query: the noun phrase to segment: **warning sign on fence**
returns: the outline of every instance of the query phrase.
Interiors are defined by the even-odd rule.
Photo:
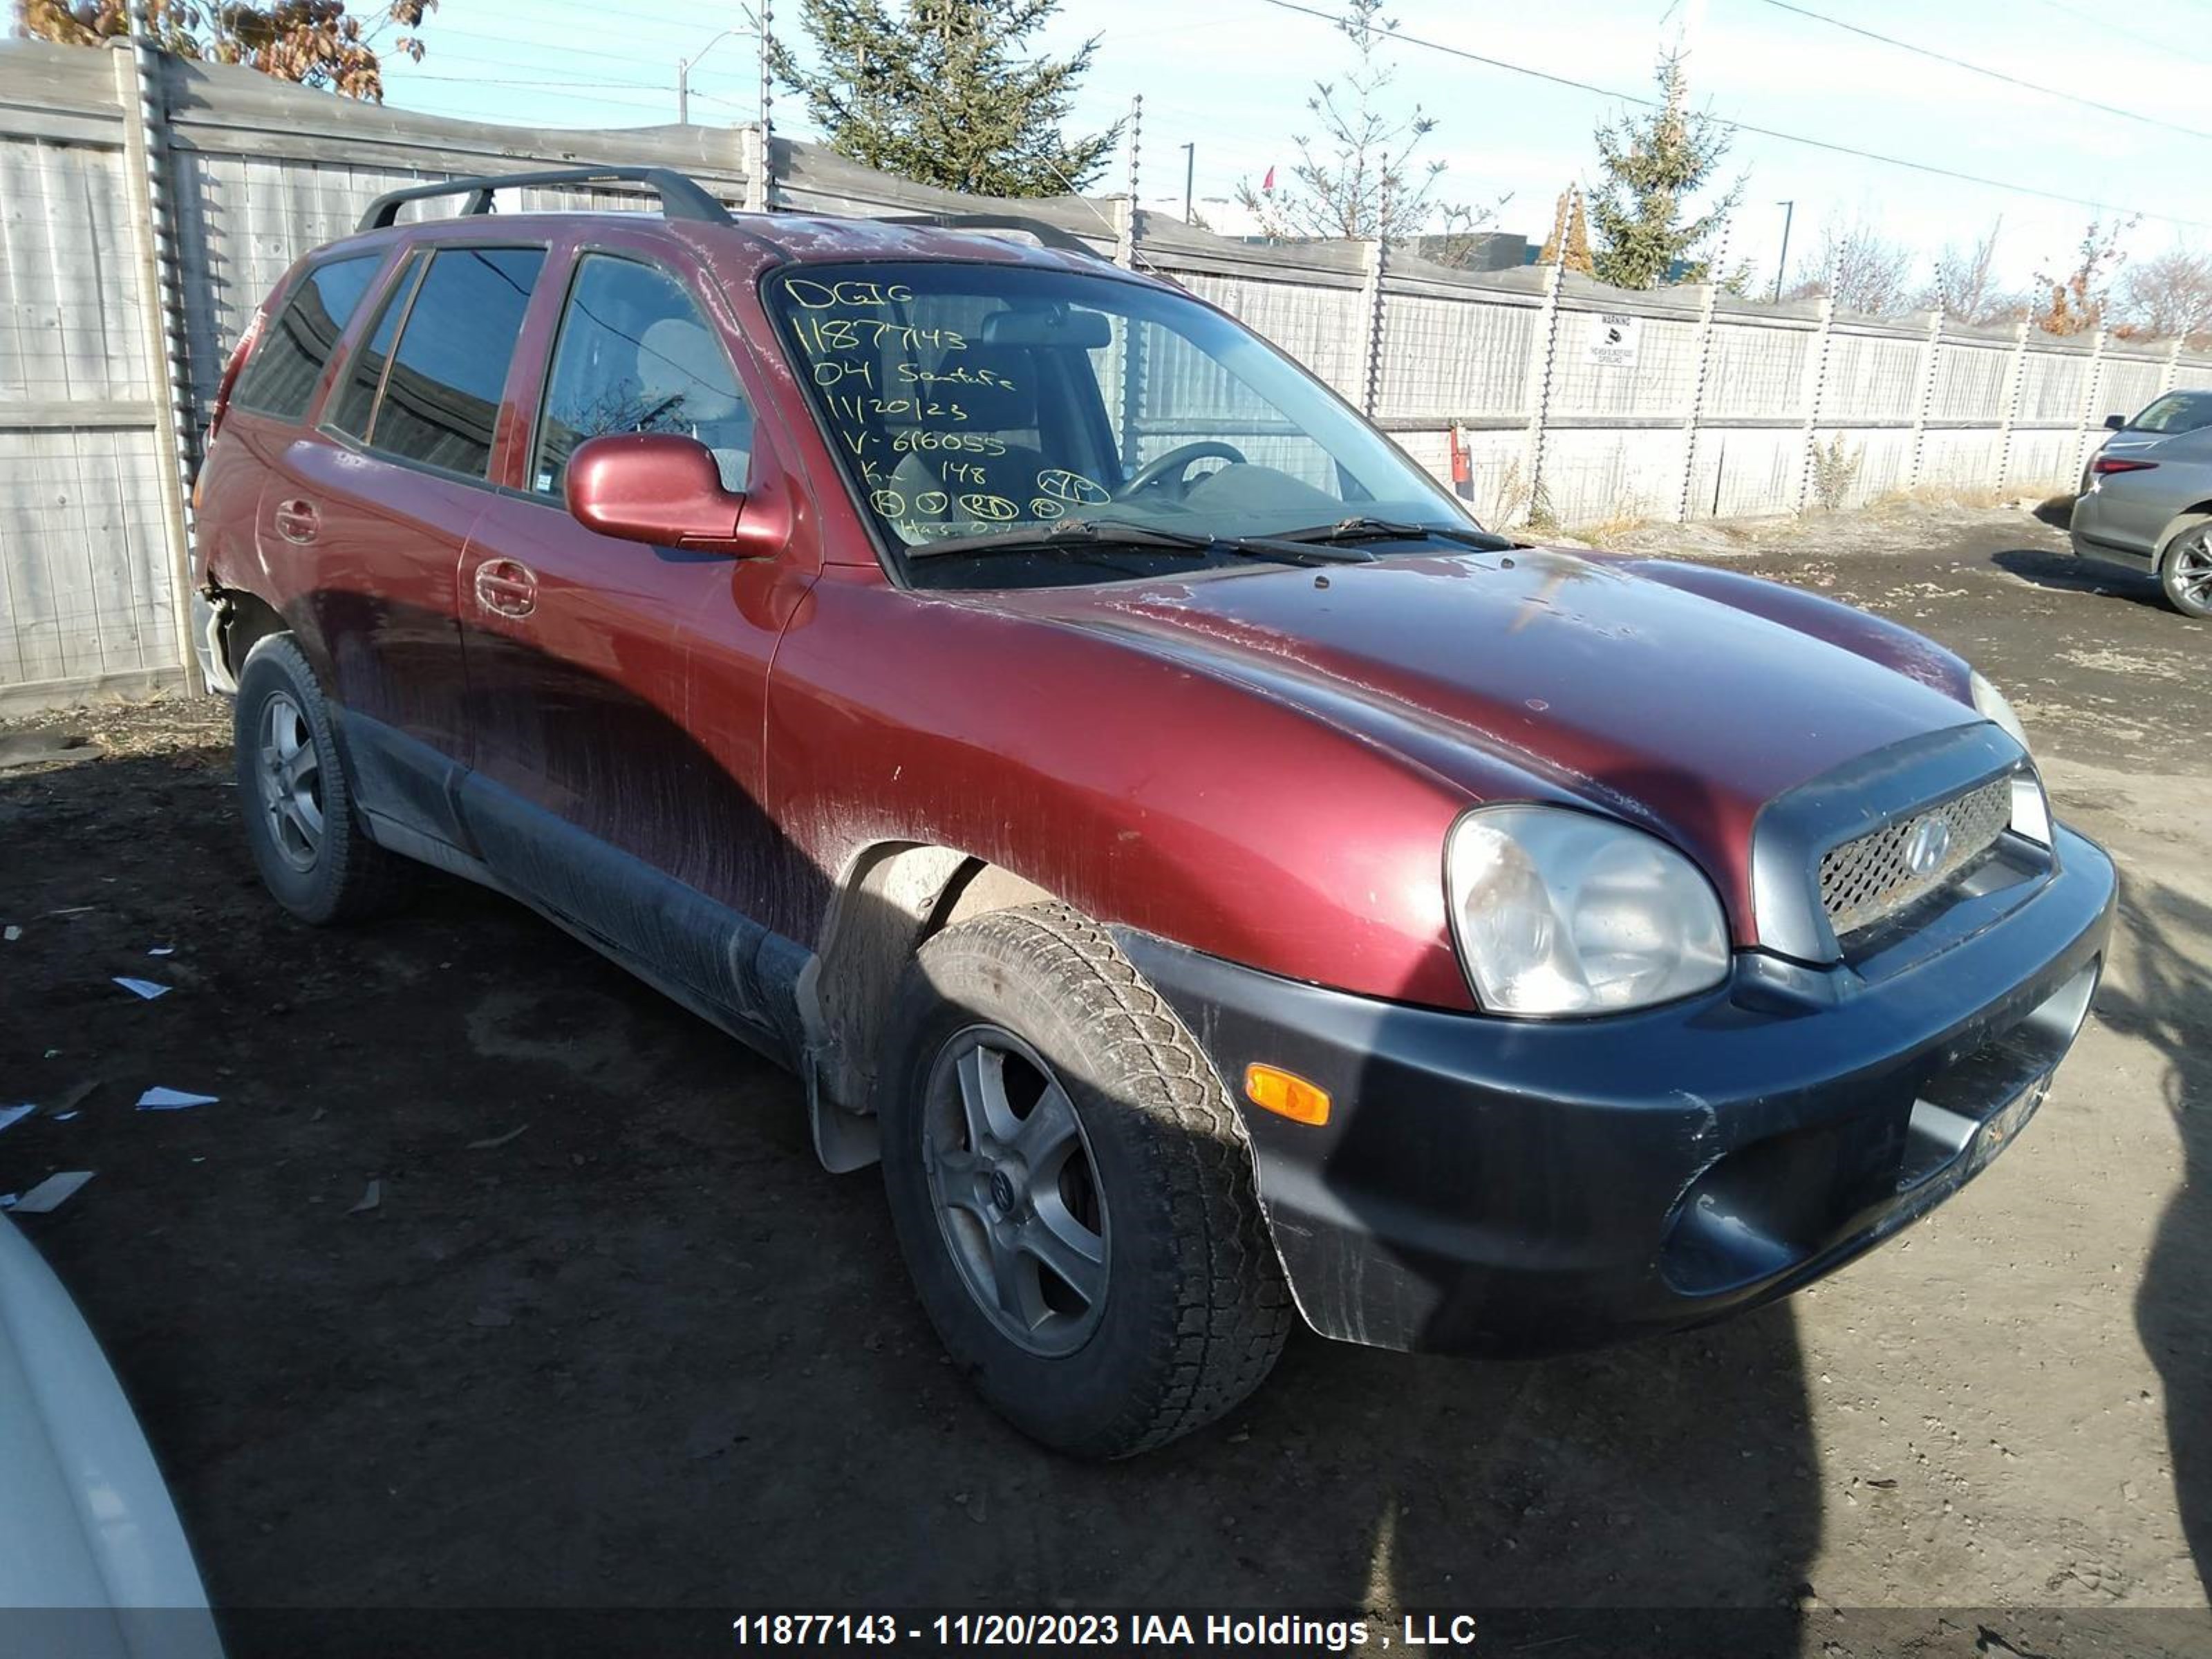
[[[1614,313],[1597,313],[1591,316],[1591,330],[1587,345],[1588,360],[1594,364],[1611,368],[1634,368],[1638,359],[1641,319],[1632,315]]]

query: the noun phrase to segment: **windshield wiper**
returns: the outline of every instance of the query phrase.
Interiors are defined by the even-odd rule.
[[[1219,537],[1164,529],[1128,520],[1080,518],[1060,520],[1043,528],[994,532],[933,541],[905,550],[909,560],[964,554],[1054,552],[1098,546],[1116,546],[1182,553],[1195,556],[1221,554],[1302,563],[1371,562],[1373,556],[1358,548],[1314,544],[1281,537]]]
[[[985,532],[927,542],[905,550],[908,559],[969,553],[1050,551],[1079,546],[1109,544],[1203,554],[1214,549],[1216,539],[1204,535],[1158,529],[1132,521],[1081,518],[1061,520],[1048,526]]]
[[[1508,551],[1516,544],[1504,537],[1473,528],[1386,520],[1364,516],[1354,516],[1328,524],[1280,532],[1266,539],[1304,544],[1343,544],[1370,540],[1443,540],[1487,551]]]

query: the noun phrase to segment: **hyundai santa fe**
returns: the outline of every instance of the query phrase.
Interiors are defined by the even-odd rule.
[[[2092,1000],[2114,907],[2108,859],[2057,822],[2013,711],[1964,660],[1905,629],[1804,592],[1711,568],[1529,547],[1481,529],[1447,490],[1308,373],[1218,308],[1042,237],[794,216],[735,217],[680,174],[593,169],[401,191],[284,276],[230,360],[201,481],[198,570],[210,678],[234,695],[240,792],[253,857],[276,900],[311,923],[368,915],[425,864],[507,893],[802,1078],[816,1150],[832,1170],[880,1164],[898,1242],[922,1305],[954,1361],[995,1408],[1041,1442],[1085,1456],[1137,1453],[1212,1420],[1259,1385],[1297,1320],[1330,1337],[1398,1348],[1530,1356],[1693,1326],[1787,1293],[1883,1240],[1978,1173],[2036,1111]],[[500,188],[623,178],[658,195],[658,212],[490,215]],[[452,194],[459,214],[398,222],[407,199]]]

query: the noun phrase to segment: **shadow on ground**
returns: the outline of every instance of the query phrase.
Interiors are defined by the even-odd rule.
[[[34,1117],[0,1141],[0,1190],[62,1167],[98,1171],[67,1207],[23,1224],[77,1296],[144,1417],[219,1606],[360,1607],[1047,1605],[1715,1607],[1762,1610],[1786,1627],[1820,1535],[1820,1505],[1793,1311],[1784,1305],[1696,1335],[1537,1365],[1474,1365],[1295,1340],[1271,1386],[1221,1427],[1132,1464],[1085,1468],[1042,1454],[988,1416],[947,1366],[907,1289],[874,1176],[829,1177],[812,1161],[798,1085],[519,908],[458,883],[429,878],[410,913],[355,932],[303,928],[261,895],[235,825],[228,750],[208,740],[181,752],[0,777],[12,912],[26,918],[0,1022],[0,1073],[47,1104],[92,1085],[72,1122]],[[198,1111],[142,1115],[131,1102],[155,1083],[222,1097]],[[125,973],[175,986],[148,1004],[109,982]]]
[[[2154,610],[2167,609],[2157,582],[2147,575],[2137,579],[2126,572],[2089,564],[2063,550],[2026,548],[2001,550],[1991,556],[1991,562],[2013,575],[2039,586],[2069,592],[2085,592],[2142,605]]]
[[[2106,988],[2097,1005],[2106,1022],[2148,1043],[2166,1062],[2162,1090],[2183,1145],[2186,1171],[2162,1218],[2136,1300],[2138,1328],[2147,1352],[2162,1377],[2173,1474],[2184,1529],[2201,1582],[2212,1583],[2212,1309],[2203,1294],[2207,1266],[2212,1263],[2212,981],[2197,963],[2212,951],[2212,908],[2154,879],[2130,881],[2122,898],[2123,924],[2132,939],[2135,992],[2131,996]]]

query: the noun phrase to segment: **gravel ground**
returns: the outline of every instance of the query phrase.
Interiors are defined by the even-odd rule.
[[[261,896],[234,825],[226,705],[173,700],[41,717],[0,727],[0,918],[23,929],[0,953],[0,1099],[58,1106],[0,1136],[0,1192],[70,1167],[98,1175],[59,1212],[22,1220],[100,1331],[168,1471],[216,1601],[234,1607],[1156,1605],[1550,1608],[1529,1626],[1551,1654],[1643,1651],[1591,1608],[1753,1609],[1735,1652],[2150,1654],[2212,1651],[2203,1577],[2212,1561],[2212,1000],[2210,628],[2166,611],[2146,586],[2084,575],[2056,531],[2022,511],[1912,508],[1785,526],[1636,533],[1632,544],[1734,562],[1899,617],[1964,652],[2015,696],[2063,815],[2114,848],[2125,879],[2125,926],[2089,1027],[2034,1126],[1990,1174],[1899,1241],[1793,1301],[1705,1333],[1545,1364],[1483,1366],[1295,1340],[1273,1383],[1219,1429],[1127,1466],[1083,1468],[1038,1453],[978,1407],[941,1358],[902,1279],[875,1180],[816,1168],[795,1085],[514,906],[440,879],[404,917],[350,933],[301,928]],[[131,1107],[154,1084],[221,1096],[216,1106],[151,1115]],[[240,1619],[240,1651],[304,1650]],[[121,974],[176,988],[144,1003],[110,982]]]

